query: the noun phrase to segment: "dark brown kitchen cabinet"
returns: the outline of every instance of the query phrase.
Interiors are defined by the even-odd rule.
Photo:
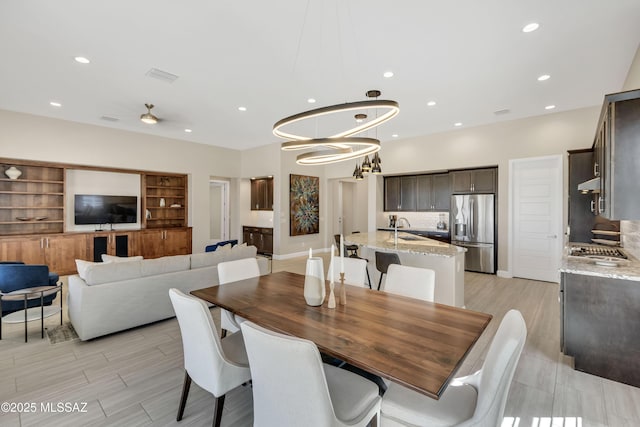
[[[635,196],[638,191],[640,179],[640,145],[637,140],[640,132],[640,89],[606,96],[596,139],[596,150],[603,150],[604,156],[599,172],[600,180],[600,192],[597,196],[596,209],[600,216],[613,220],[637,220],[640,216],[640,198]]]
[[[638,387],[640,383],[640,342],[637,335],[640,328],[640,312],[637,308],[640,304],[640,282],[636,281],[562,272],[560,289],[561,311],[561,348],[564,354],[574,357],[575,369]]]
[[[416,211],[417,195],[416,191],[417,187],[417,176],[397,176],[395,177],[385,177],[385,196],[384,211]]]
[[[417,175],[417,211],[448,211],[450,207],[450,197],[451,195],[449,173],[445,174]]]
[[[256,246],[258,254],[273,254],[273,228],[247,226],[243,226],[243,242],[250,246]]]
[[[450,172],[452,191],[454,193],[497,193],[497,168],[483,168],[481,169],[475,169],[454,171]]]
[[[569,186],[569,199],[568,208],[569,230],[569,241],[574,242],[585,242],[590,243],[593,236],[591,232],[594,227],[595,221],[595,208],[596,202],[591,194],[584,194],[578,190],[577,185],[592,178],[594,159],[594,153],[592,149],[586,150],[574,150],[568,152],[569,178],[568,182]]]
[[[251,210],[264,210],[273,211],[273,178],[266,177],[268,178],[256,178],[251,180]]]

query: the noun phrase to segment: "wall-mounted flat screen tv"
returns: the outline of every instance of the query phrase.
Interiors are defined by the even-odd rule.
[[[106,224],[133,223],[137,223],[137,211],[138,201],[136,196],[95,195],[84,195],[76,194],[74,207],[75,219],[75,224],[79,225],[86,224]]]

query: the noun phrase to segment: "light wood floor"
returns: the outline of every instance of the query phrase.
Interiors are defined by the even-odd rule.
[[[203,426],[212,424],[212,396],[193,384],[183,420],[178,424],[175,420],[183,377],[182,347],[177,321],[172,319],[86,342],[70,342],[51,345],[46,338],[40,339],[39,322],[29,323],[29,342],[24,344],[23,325],[5,325],[0,343],[0,402],[36,403],[36,413],[0,413],[0,426],[78,426],[101,425],[126,426],[158,425]],[[571,368],[571,361],[559,352],[558,285],[519,279],[504,279],[489,275],[466,273],[465,286],[467,308],[494,314],[494,319],[466,360],[458,374],[471,373],[480,367],[488,345],[503,315],[511,308],[520,309],[527,323],[529,334],[509,395],[503,426],[577,426],[640,426],[640,389],[575,371]],[[253,418],[251,388],[241,387],[227,395],[222,423],[226,426],[251,426]],[[53,413],[40,407],[41,403],[86,403],[86,413]],[[273,262],[274,271],[285,270],[304,273],[304,258]],[[60,319],[47,319],[46,325],[54,328]],[[219,323],[219,310],[213,309],[214,318]]]

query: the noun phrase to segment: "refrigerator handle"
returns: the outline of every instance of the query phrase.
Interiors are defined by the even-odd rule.
[[[475,237],[474,228],[474,222],[475,218],[474,217],[474,202],[473,198],[469,198],[469,206],[470,210],[469,219],[470,224],[469,225],[469,232],[471,238]]]

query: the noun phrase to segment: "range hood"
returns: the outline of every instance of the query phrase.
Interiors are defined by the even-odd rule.
[[[578,190],[584,193],[594,192],[599,193],[600,191],[600,181],[601,181],[600,177],[596,177],[584,182],[579,184],[578,186]]]

